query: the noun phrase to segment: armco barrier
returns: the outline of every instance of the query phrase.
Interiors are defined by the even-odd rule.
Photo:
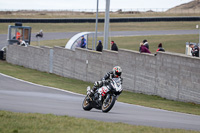
[[[7,52],[7,62],[38,70],[47,72],[51,72],[61,76],[73,78],[85,81],[93,82],[99,80],[103,77],[105,73],[111,70],[114,66],[119,65],[123,68],[123,86],[125,90],[153,95],[157,95],[165,98],[175,100],[189,102],[200,103],[200,58],[187,56],[182,54],[177,54],[165,52],[158,52],[157,56],[150,54],[141,54],[136,51],[121,49],[117,52],[106,50],[105,49],[102,53],[94,51],[83,49],[78,48],[74,51],[66,49],[59,47],[50,48],[46,47],[35,47],[31,46],[25,47],[14,45],[9,45]]]
[[[69,19],[71,18],[65,19],[61,19],[63,18],[57,19],[29,19],[23,18],[25,19],[0,19],[0,23],[13,23],[17,22],[28,23],[95,23],[96,21],[96,19],[94,18],[79,18]],[[143,18],[110,18],[110,23],[114,23],[129,22],[150,22],[167,21],[200,21],[200,17],[145,17]],[[103,18],[99,18],[98,21],[100,23],[104,23],[104,19]]]

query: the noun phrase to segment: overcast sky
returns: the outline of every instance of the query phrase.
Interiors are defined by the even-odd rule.
[[[96,4],[97,0],[0,0],[0,10],[2,10],[7,9],[5,10],[12,9],[96,9]],[[193,0],[110,0],[110,9],[126,9],[145,8],[171,8],[178,5],[192,1]],[[105,9],[105,4],[106,0],[99,0],[99,9]]]

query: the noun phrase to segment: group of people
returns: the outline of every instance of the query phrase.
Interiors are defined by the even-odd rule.
[[[140,45],[139,52],[142,53],[151,53],[149,50],[149,45],[147,40],[145,40],[147,39],[143,40],[142,44],[141,42]],[[99,39],[98,44],[96,48],[96,51],[102,52],[103,48],[103,45],[101,39],[100,41]],[[81,42],[80,47],[82,48],[86,48],[86,40],[83,35],[82,37],[81,35]],[[118,47],[116,43],[112,40],[111,43],[111,50],[116,51],[118,51]],[[163,52],[165,51],[163,47],[162,48],[162,43],[159,43],[157,51],[163,51]]]
[[[145,39],[146,40],[142,40],[144,41],[140,43],[139,52],[142,53],[151,53],[149,49],[149,44],[147,40]],[[199,47],[196,45],[192,44],[188,45],[193,49],[191,50],[192,56],[199,57]],[[96,51],[102,52],[103,48],[102,42],[100,39],[98,42],[97,48],[96,46]],[[113,41],[111,41],[111,50],[115,51],[119,51],[118,50],[117,44]],[[81,48],[85,48],[86,46],[86,38],[85,40],[84,36],[82,36],[81,43]],[[160,51],[165,52],[164,48],[162,47],[162,43],[159,43],[158,46],[158,50],[157,48],[156,52]]]
[[[102,52],[103,48],[103,46],[101,41],[100,39],[96,48],[96,51],[98,51]],[[113,41],[111,41],[111,50],[115,51],[119,51],[118,50],[117,44]]]
[[[18,31],[20,30],[17,30],[16,35],[17,45],[23,46],[27,46],[27,44],[23,39],[22,41],[22,36],[20,32]]]
[[[96,51],[102,52],[103,48],[103,46],[101,40],[99,40],[99,42],[96,48]],[[111,50],[115,51],[119,51],[118,50],[117,44],[113,41],[111,41]]]
[[[149,45],[147,41],[148,40],[143,40],[142,44],[141,42],[140,45],[139,52],[142,53],[151,53],[149,50]],[[199,46],[197,45],[195,45],[191,43],[192,44],[189,44],[190,49],[191,47],[191,52],[192,56],[197,57],[199,57]],[[162,43],[159,43],[158,46],[158,48],[156,52],[160,51],[165,52],[164,48],[162,47]]]
[[[103,45],[101,39],[100,41],[99,39],[98,44],[96,48],[96,51],[102,52],[103,48]],[[86,38],[85,40],[84,36],[85,35],[81,36],[81,42],[80,47],[82,48],[86,48]],[[111,41],[111,50],[115,51],[119,51],[118,50],[117,44],[113,41]]]
[[[145,40],[147,39],[143,40],[142,44],[141,42],[140,45],[139,52],[142,53],[151,53],[149,49],[149,45],[147,40]],[[156,52],[160,51],[165,52],[164,48],[162,47],[162,43],[159,43],[158,46],[158,50],[157,48]]]
[[[190,49],[191,47],[191,52],[192,56],[199,57],[199,46],[198,45],[190,44],[189,45]]]
[[[151,53],[149,50],[149,45],[147,41],[148,40],[143,40],[142,44],[141,42],[140,45],[139,52],[142,53]],[[195,45],[191,43],[192,44],[189,44],[190,49],[191,47],[191,52],[192,56],[197,57],[199,57],[199,46],[197,45]],[[162,43],[159,43],[158,46],[158,48],[156,52],[161,51],[165,52],[164,48],[162,47]]]

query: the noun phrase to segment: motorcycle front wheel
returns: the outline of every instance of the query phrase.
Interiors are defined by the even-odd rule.
[[[111,95],[109,99],[108,98],[108,102],[106,102],[106,99],[104,99],[102,107],[102,112],[105,112],[106,113],[110,111],[115,103],[116,99],[116,97],[112,95]]]
[[[87,111],[89,111],[93,108],[92,107],[88,99],[90,98],[87,96],[84,98],[84,100],[82,104],[83,109]]]

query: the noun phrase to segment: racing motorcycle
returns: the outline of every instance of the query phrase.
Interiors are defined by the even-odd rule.
[[[93,95],[91,97],[90,95],[91,89],[89,85],[87,88],[87,94],[83,101],[82,106],[84,110],[89,111],[93,108],[95,108],[101,110],[103,111],[101,112],[109,112],[112,108],[116,101],[118,96],[120,95],[123,89],[122,88],[122,79],[120,78],[113,78],[108,80],[107,80],[102,83],[103,85],[101,87],[97,88]]]

